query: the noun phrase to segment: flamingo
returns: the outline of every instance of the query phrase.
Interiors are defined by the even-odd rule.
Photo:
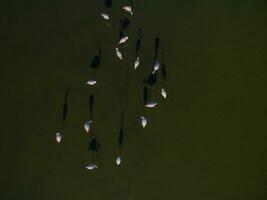
[[[140,115],[142,127],[145,128],[147,124],[147,119],[145,117],[141,116]]]
[[[125,6],[121,8],[126,11],[127,12],[128,12],[132,15],[133,15],[132,8],[131,6]]]
[[[121,156],[118,156],[116,159],[116,164],[119,165],[120,165],[122,160]]]
[[[126,42],[129,38],[128,36],[125,36],[120,39],[119,44],[122,44]]]
[[[92,122],[93,121],[88,121],[84,123],[84,128],[87,133],[89,133],[90,129],[90,125]]]
[[[161,89],[161,94],[164,98],[165,100],[167,98],[167,94],[164,88]]]
[[[108,14],[102,13],[101,15],[105,20],[109,20],[110,19]]]
[[[57,133],[56,134],[56,140],[59,144],[61,142],[62,138],[61,134],[59,132]]]
[[[155,102],[150,102],[144,105],[144,106],[148,108],[152,108],[156,106],[158,104]]]
[[[140,62],[140,58],[138,57],[137,56],[135,63],[134,64],[134,68],[137,69],[137,67],[138,67]]]
[[[96,84],[98,82],[94,80],[90,80],[86,82],[88,85],[92,85],[91,86]]]
[[[123,59],[122,56],[122,55],[118,48],[115,48],[117,56],[118,56],[121,61]]]

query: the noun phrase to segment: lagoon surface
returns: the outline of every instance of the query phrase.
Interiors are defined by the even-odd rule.
[[[128,1],[114,0],[109,10],[101,0],[74,1],[64,0],[25,0],[5,0],[0,2],[0,88],[1,94],[0,159],[1,179],[0,200],[72,200],[77,199],[112,200],[154,200],[158,199],[201,200],[267,200],[266,124],[267,80],[267,5],[266,1],[230,0],[215,1],[211,0],[134,0],[134,14],[127,30],[129,40],[123,49],[124,61],[120,62],[115,53],[118,40],[120,16],[128,16],[120,10]],[[159,55],[164,51],[164,62],[166,66],[166,82],[159,76],[156,84],[149,88],[148,99],[158,101],[156,109],[143,109],[143,80],[150,72],[153,66],[154,52],[154,41],[157,36],[160,40]],[[85,169],[92,157],[92,153],[88,149],[93,134],[102,143],[97,155],[98,169],[91,171]],[[84,122],[91,116],[88,103],[90,94],[94,94],[94,123],[90,134],[86,134],[83,127]],[[118,151],[118,134],[120,130],[122,111],[124,115],[124,134],[121,154],[123,159],[121,165],[117,166],[115,162]],[[140,52],[141,64],[135,71],[133,65],[135,58],[135,43],[139,33],[139,27],[143,27]],[[65,93],[68,88],[68,112],[63,126],[62,122],[62,111]],[[101,48],[101,63],[94,71],[90,66],[92,60],[98,53]],[[139,117],[142,113],[149,119],[146,129],[141,128]],[[108,12],[111,17],[109,27],[100,16],[101,12]],[[92,78],[98,79],[99,87],[90,87],[84,83]],[[168,96],[165,102],[159,93],[161,86],[166,89]],[[56,132],[61,132],[64,137],[59,145],[55,139]]]

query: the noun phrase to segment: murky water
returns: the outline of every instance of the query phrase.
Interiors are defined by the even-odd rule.
[[[0,200],[27,199],[65,199],[126,200],[175,199],[186,200],[199,199],[212,200],[249,199],[262,200],[267,198],[266,177],[266,108],[267,19],[267,4],[263,1],[225,1],[174,0],[162,1],[156,0],[134,1],[134,15],[127,30],[130,39],[123,49],[124,61],[120,62],[115,53],[115,48],[119,38],[119,21],[122,16],[127,16],[119,8],[128,1],[113,1],[111,9],[107,9],[102,1],[23,1],[12,0],[0,2],[0,72],[1,110],[0,143],[1,183]],[[160,42],[159,57],[164,50],[164,61],[166,68],[166,82],[159,71],[156,84],[148,87],[148,99],[159,102],[155,109],[143,109],[143,80],[151,72],[154,56],[154,41],[157,36]],[[88,149],[93,136],[102,144],[95,156],[99,169],[90,172],[84,168],[92,158],[92,153]],[[121,127],[121,112],[124,113],[123,121],[122,164],[117,168],[115,161],[119,151],[118,144],[118,137]],[[134,71],[135,52],[140,26],[141,28],[140,66]],[[84,132],[83,123],[94,117],[90,136]],[[93,58],[99,54],[101,49],[100,65],[94,71],[90,66]],[[65,93],[68,88],[66,119],[63,126],[62,115]],[[100,18],[100,12],[108,12],[111,17],[110,27]],[[139,117],[142,113],[148,120],[147,128],[142,129]],[[100,84],[96,87],[90,87],[84,83],[91,79],[96,79]],[[163,86],[169,94],[165,102],[160,95],[160,90]],[[63,135],[62,143],[56,143],[55,135],[59,130]],[[90,95],[93,95],[93,116],[89,106]]]

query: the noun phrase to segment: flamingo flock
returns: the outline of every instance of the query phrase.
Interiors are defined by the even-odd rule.
[[[100,142],[94,137],[91,142],[89,148],[92,152],[92,158],[88,165],[85,168],[89,170],[97,169],[98,167],[95,157],[96,153],[100,147]],[[157,57],[157,52],[159,45],[159,40],[160,39],[156,38],[155,47],[155,57],[153,67],[149,76],[148,80],[144,82],[153,86],[153,79],[160,68],[161,64]],[[115,53],[117,57],[122,62],[124,58],[122,53],[120,50],[124,44],[128,42],[129,36],[121,34],[121,36],[117,44],[118,45],[115,49]],[[123,114],[122,117],[122,125],[121,129],[119,133],[119,151],[117,156],[115,160],[116,165],[121,165],[122,162],[121,149],[123,138]],[[132,66],[136,71],[140,64],[140,56],[137,54],[140,48],[140,35],[139,37],[137,43],[136,49],[137,53],[136,58]],[[131,17],[133,16],[133,9],[131,5],[126,5],[121,7],[122,11]],[[93,120],[91,116],[91,119],[85,122],[83,126],[86,133],[89,133],[92,128]],[[147,101],[145,97],[144,104],[144,108],[152,108],[157,107],[158,103],[154,101]],[[144,128],[147,126],[148,120],[144,115],[140,115],[139,119],[141,127]],[[66,91],[65,101],[63,115],[63,125],[67,114],[67,98],[68,90]],[[109,14],[105,13],[101,13],[100,15],[105,22],[110,22],[111,18]],[[96,80],[89,80],[85,82],[89,87],[93,87],[98,84]],[[56,132],[56,141],[61,144],[63,136],[60,132]],[[165,101],[167,98],[167,93],[165,89],[161,88],[159,92]],[[92,95],[90,98],[90,104],[92,108],[94,99]],[[95,64],[99,64],[99,57],[94,58],[96,59]],[[140,30],[140,34],[141,36],[141,28]],[[129,23],[130,21],[125,20]],[[100,53],[101,56],[101,50]]]

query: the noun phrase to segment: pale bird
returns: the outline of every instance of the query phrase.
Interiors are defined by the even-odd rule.
[[[150,102],[144,105],[144,106],[148,108],[152,108],[156,106],[158,104],[154,102]]]
[[[138,67],[140,62],[140,58],[138,57],[137,56],[135,63],[134,64],[134,68],[137,69],[137,67]]]
[[[128,12],[132,15],[133,15],[132,8],[131,6],[125,6],[121,8],[126,11],[127,12]]]
[[[164,98],[165,100],[167,98],[167,94],[164,88],[161,89],[161,94]]]
[[[118,156],[116,160],[116,164],[119,165],[120,165],[122,159],[121,156]]]
[[[84,128],[87,133],[89,133],[90,129],[90,125],[92,122],[93,121],[88,121],[84,123]]]
[[[91,86],[96,84],[98,82],[94,80],[90,80],[86,82],[88,85],[92,85]]]
[[[122,55],[118,48],[115,48],[117,56],[118,56],[121,61],[123,59],[122,56]]]
[[[119,44],[122,44],[126,42],[129,38],[128,36],[125,36],[120,39]]]
[[[93,163],[89,163],[89,165],[85,167],[87,168],[85,169],[92,170],[96,168],[99,168]]]
[[[109,20],[109,15],[104,13],[101,14],[101,15],[105,20]]]
[[[147,119],[145,117],[141,116],[140,115],[142,127],[145,128],[147,124]]]
[[[58,133],[60,132],[56,133],[56,140],[59,144],[61,141],[62,137],[60,133]]]
[[[159,69],[160,65],[159,61],[156,61],[154,65],[154,69],[152,73],[153,74]]]

